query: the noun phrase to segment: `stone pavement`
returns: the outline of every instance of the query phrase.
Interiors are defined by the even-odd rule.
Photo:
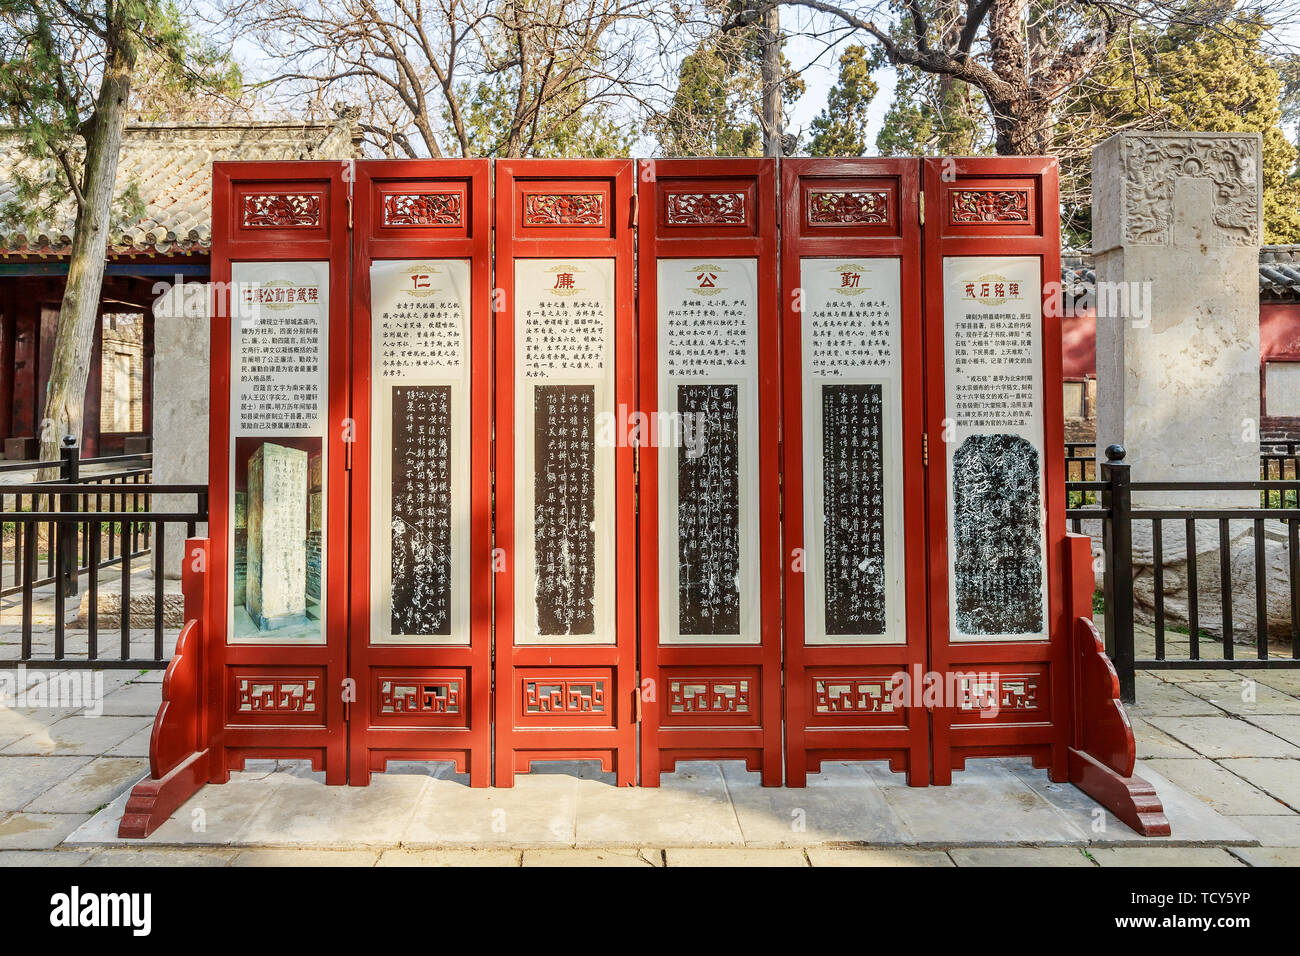
[[[444,764],[400,764],[365,788],[328,788],[301,763],[262,761],[221,786],[206,787],[147,841],[117,841],[116,830],[129,787],[147,773],[148,738],[159,695],[161,671],[104,673],[103,716],[88,718],[82,708],[0,708],[0,865],[798,865],[1173,865],[1300,865],[1300,673],[1208,670],[1140,674],[1134,719],[1142,773],[1158,787],[1173,825],[1173,838],[1145,841],[1071,786],[1053,784],[1021,760],[972,761],[949,788],[909,788],[878,764],[830,764],[803,790],[765,789],[737,763],[684,763],[659,789],[618,789],[588,764],[540,768],[508,790],[471,790]]]

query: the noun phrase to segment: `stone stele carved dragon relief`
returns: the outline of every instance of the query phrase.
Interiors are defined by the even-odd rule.
[[[1214,205],[1212,215],[1221,245],[1257,245],[1260,240],[1260,201],[1255,140],[1244,137],[1186,137],[1172,138],[1143,136],[1127,139],[1124,166],[1126,174],[1125,206],[1126,242],[1149,244],[1170,244],[1173,240],[1173,208],[1175,181],[1178,176],[1207,178],[1213,183]]]

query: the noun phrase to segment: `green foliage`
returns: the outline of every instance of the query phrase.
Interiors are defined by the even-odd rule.
[[[0,115],[11,129],[9,144],[31,160],[14,169],[15,199],[0,210],[0,219],[9,227],[31,228],[54,219],[58,208],[84,194],[83,167],[87,141],[94,131],[100,83],[110,62],[128,67],[138,78],[131,104],[188,104],[199,89],[227,94],[239,88],[240,76],[226,54],[196,35],[171,0],[127,0],[98,4],[90,0],[0,0]],[[120,184],[113,208],[114,227],[136,221],[144,210],[135,183]]]
[[[977,89],[964,82],[945,75],[930,73],[908,66],[898,66],[893,97],[876,140],[876,150],[880,155],[893,156],[981,155],[990,152],[991,124],[984,98]],[[954,13],[952,0],[916,0],[931,29],[930,43],[937,49],[949,48],[957,41],[953,30],[959,22]],[[894,0],[890,4],[895,13],[890,31],[901,45],[915,45],[914,26],[911,15],[911,1]],[[883,49],[877,44],[873,50],[871,67],[884,67],[888,61]]]
[[[878,86],[871,78],[871,62],[866,49],[860,45],[850,45],[839,58],[840,69],[837,82],[828,93],[827,106],[811,123],[813,134],[808,151],[811,156],[852,157],[865,155],[868,149],[867,135],[869,106],[879,90]]]
[[[1161,32],[1136,30],[1131,44],[1117,46],[1067,105],[1056,135],[1062,149],[1073,148],[1079,158],[1065,167],[1067,180],[1074,179],[1079,195],[1086,195],[1089,172],[1078,138],[1089,145],[1120,129],[1162,129],[1219,132],[1257,132],[1262,133],[1265,243],[1300,243],[1300,180],[1297,176],[1297,151],[1283,132],[1284,107],[1294,122],[1300,112],[1300,70],[1293,61],[1278,61],[1262,48],[1262,37],[1269,27],[1254,16],[1238,16],[1229,8],[1222,23],[1199,26],[1185,25]],[[1068,222],[1080,244],[1087,244],[1090,225],[1088,210],[1078,208]]]
[[[548,100],[523,137],[525,155],[550,158],[577,157],[608,158],[630,155],[636,140],[636,131],[619,122],[608,103],[588,101],[584,84],[575,81],[568,89]],[[514,76],[498,76],[462,87],[460,97],[464,105],[464,122],[471,156],[493,157],[504,154],[519,92],[517,70]],[[543,100],[536,89],[525,91],[524,99]]]
[[[665,156],[759,156],[763,153],[762,100],[762,49],[760,28],[751,27],[712,34],[681,61],[677,90],[668,111],[652,125]],[[792,72],[790,62],[782,55],[781,93],[783,106],[791,106],[806,89],[802,78]]]
[[[876,148],[882,156],[946,156],[981,155],[989,152],[989,124],[983,97],[978,90],[963,82],[948,77],[925,73],[910,67],[900,67],[892,101],[876,139]]]

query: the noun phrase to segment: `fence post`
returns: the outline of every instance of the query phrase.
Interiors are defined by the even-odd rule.
[[[57,554],[57,579],[66,597],[78,594],[78,581],[76,549],[78,525],[59,522],[56,527],[58,537]],[[60,480],[66,484],[76,484],[79,479],[79,451],[75,437],[70,434],[64,437],[60,450],[61,468]],[[77,495],[60,495],[59,511],[64,513],[77,511]]]
[[[1132,535],[1132,511],[1130,465],[1124,462],[1125,450],[1121,445],[1111,445],[1106,450],[1107,461],[1101,465],[1101,479],[1105,484],[1102,494],[1102,505],[1108,513],[1103,525],[1103,547],[1105,558],[1103,593],[1106,650],[1118,672],[1121,700],[1130,704],[1135,701]]]

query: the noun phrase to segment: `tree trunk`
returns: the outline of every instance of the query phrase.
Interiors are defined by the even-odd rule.
[[[1031,156],[1047,155],[1050,151],[1050,134],[1053,117],[1051,106],[1029,91],[1011,100],[998,100],[988,97],[993,118],[996,137],[996,151],[998,155]]]
[[[781,47],[780,40],[779,7],[774,6],[763,15],[761,30],[762,54],[761,71],[764,144],[764,157],[780,157],[783,151],[782,142],[783,132],[781,82]]]
[[[40,459],[56,460],[63,435],[74,435],[80,444],[90,359],[98,326],[99,302],[105,266],[112,203],[134,60],[125,42],[112,43],[95,108],[86,128],[86,155],[64,295],[62,299],[40,434]]]

